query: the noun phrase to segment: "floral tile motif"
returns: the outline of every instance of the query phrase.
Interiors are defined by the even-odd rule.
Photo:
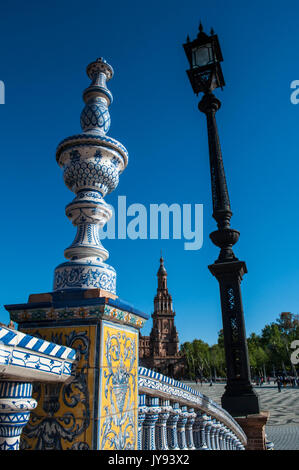
[[[102,350],[100,387],[101,391],[100,422],[99,438],[100,442],[99,448],[106,450],[132,450],[137,448],[137,422],[138,394],[138,335],[137,331],[103,322],[102,325]]]

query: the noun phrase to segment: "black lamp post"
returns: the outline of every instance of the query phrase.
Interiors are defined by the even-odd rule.
[[[216,121],[216,113],[222,104],[211,92],[218,87],[222,88],[225,84],[220,64],[223,60],[217,35],[211,29],[211,35],[206,35],[200,23],[199,32],[196,39],[192,42],[187,37],[187,43],[183,45],[190,67],[187,73],[195,94],[202,92],[203,96],[198,106],[200,111],[206,114],[208,134],[213,210],[213,216],[217,223],[218,229],[210,234],[211,241],[221,249],[218,259],[209,268],[212,274],[217,278],[220,288],[225,354],[226,358],[227,380],[225,391],[222,397],[222,405],[233,417],[260,413],[258,398],[251,384],[250,371],[240,284],[243,276],[247,271],[245,261],[238,261],[231,247],[238,241],[240,233],[230,227],[230,220],[232,215]]]

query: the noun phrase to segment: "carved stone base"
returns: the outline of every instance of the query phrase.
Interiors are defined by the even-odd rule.
[[[257,414],[249,415],[245,417],[235,417],[235,419],[238,423],[243,429],[247,437],[247,443],[246,450],[266,450],[266,443],[265,426],[268,420],[270,415],[270,411],[264,411]]]

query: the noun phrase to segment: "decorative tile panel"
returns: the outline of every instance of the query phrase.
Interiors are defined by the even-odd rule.
[[[49,341],[58,340],[67,347],[74,348],[77,354],[77,362],[72,381],[66,384],[41,384],[35,388],[33,396],[38,401],[38,407],[31,414],[30,420],[23,432],[21,440],[21,448],[35,450],[54,450],[89,449],[93,447],[94,423],[91,416],[94,408],[94,393],[96,342],[96,326],[55,327],[51,328],[33,329],[29,333],[40,336]]]
[[[140,329],[144,326],[146,319],[136,314],[105,304],[107,305],[100,305],[81,307],[47,308],[41,309],[38,308],[14,310],[10,312],[10,316],[13,321],[20,323],[30,321],[68,320],[67,319],[73,320],[82,319],[101,319],[101,318],[119,322],[126,325],[130,325]]]
[[[138,334],[136,330],[118,326],[107,322],[102,322],[101,345],[102,343],[100,385],[101,393],[100,416],[100,444],[98,448],[108,450],[129,450],[137,448],[137,424],[138,402]]]

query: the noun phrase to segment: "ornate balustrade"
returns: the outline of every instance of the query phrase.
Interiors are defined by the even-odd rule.
[[[242,429],[227,411],[206,396],[184,384],[154,371],[143,367],[139,367],[138,374],[139,408],[138,431],[138,450],[244,450],[247,442],[246,436]]]
[[[28,422],[31,411],[36,408],[37,402],[32,396],[33,382],[43,382],[49,385],[59,386],[72,380],[72,368],[77,354],[74,349],[41,339],[4,326],[0,326],[0,450],[19,450],[20,438],[23,429]]]

